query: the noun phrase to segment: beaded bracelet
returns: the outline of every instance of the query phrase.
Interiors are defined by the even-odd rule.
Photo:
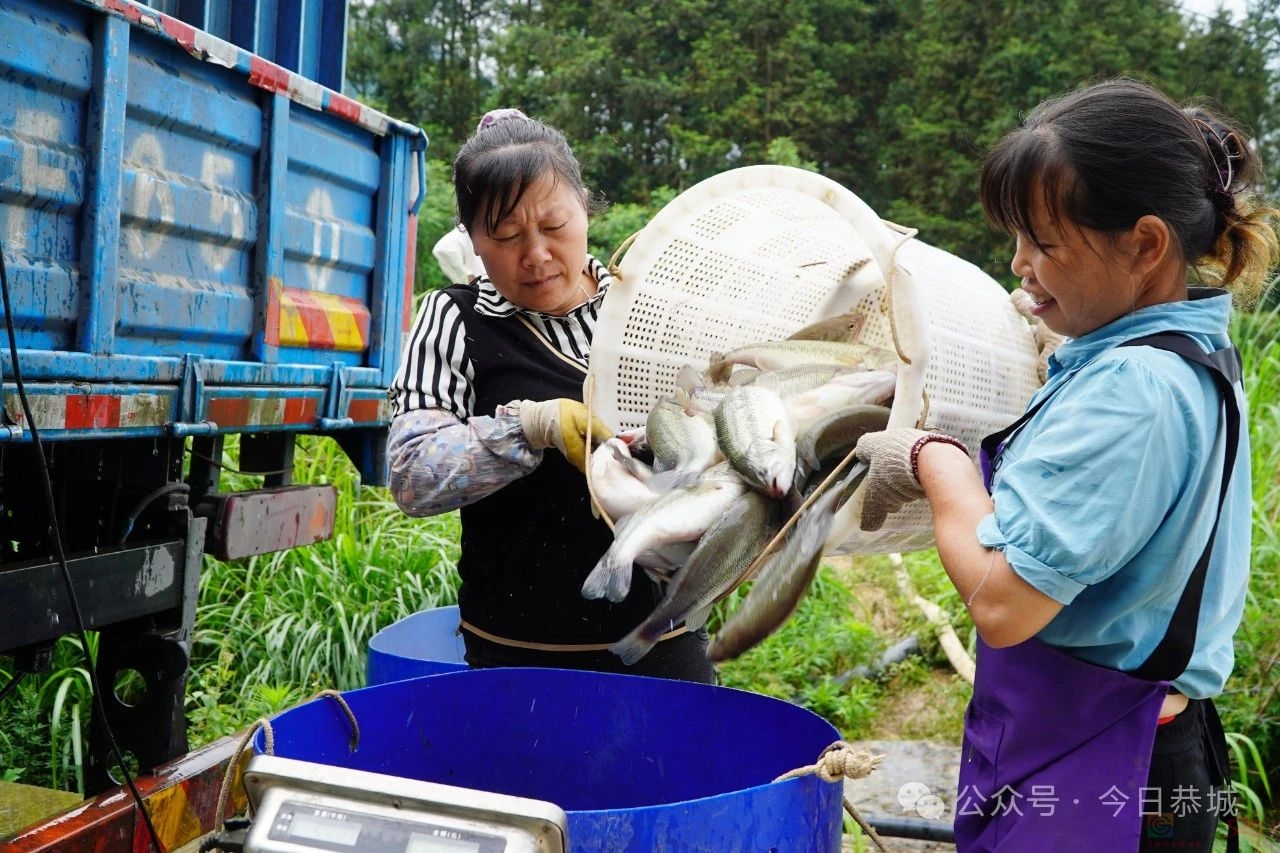
[[[918,484],[920,481],[918,467],[918,457],[923,447],[930,442],[939,442],[952,445],[962,450],[967,456],[970,452],[963,442],[951,436],[940,433],[926,433],[913,444],[909,456],[910,470]]]

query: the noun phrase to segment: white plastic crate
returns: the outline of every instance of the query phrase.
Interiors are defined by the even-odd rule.
[[[1029,326],[1014,310],[1003,287],[971,263],[933,247],[888,224],[848,189],[816,173],[783,166],[755,166],[731,170],[703,181],[673,199],[638,233],[618,264],[618,278],[604,302],[594,340],[588,381],[594,413],[617,430],[642,426],[654,402],[674,389],[677,372],[687,363],[704,370],[711,354],[755,342],[784,338],[808,323],[858,308],[868,316],[857,340],[897,351],[903,357],[889,425],[937,428],[966,442],[976,457],[980,438],[1014,421],[1037,386],[1036,350]],[[864,489],[859,489],[839,514],[828,542],[828,553],[882,553],[927,548],[933,544],[931,516],[924,500],[891,515],[882,530],[870,535],[857,529]]]

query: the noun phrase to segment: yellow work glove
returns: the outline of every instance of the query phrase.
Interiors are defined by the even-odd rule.
[[[945,434],[910,428],[897,428],[882,431],[866,433],[859,439],[855,448],[856,458],[868,464],[868,470],[865,480],[865,495],[860,526],[863,531],[872,532],[882,528],[887,517],[907,504],[926,497],[919,480],[917,464],[919,452],[925,444],[935,441],[951,444],[968,453],[962,442]]]
[[[535,449],[557,448],[576,468],[585,473],[586,436],[589,422],[593,448],[612,437],[613,433],[599,418],[591,418],[584,404],[568,398],[558,398],[546,401],[520,400],[519,415],[522,428],[531,447]]]
[[[1044,384],[1047,378],[1048,358],[1061,344],[1067,340],[1067,336],[1054,332],[1045,325],[1044,321],[1031,313],[1032,298],[1025,291],[1018,289],[1009,294],[1016,311],[1031,324],[1034,338],[1038,353],[1037,371],[1040,383]]]

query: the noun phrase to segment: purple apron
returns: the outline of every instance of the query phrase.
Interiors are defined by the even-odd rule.
[[[1138,849],[1157,718],[1170,681],[1184,671],[1193,651],[1201,595],[1217,525],[1216,520],[1210,538],[1183,592],[1164,638],[1137,671],[1126,673],[1087,663],[1033,638],[1010,648],[994,649],[979,640],[974,691],[965,718],[955,822],[956,845],[960,853],[1077,850],[1132,853]],[[1219,511],[1236,455],[1241,420],[1232,384],[1240,378],[1239,355],[1232,347],[1207,355],[1185,336],[1165,333],[1124,343],[1167,349],[1209,368],[1226,408],[1227,448]],[[1044,398],[1008,428],[982,442],[983,473],[988,491],[1000,455],[1011,436],[1046,403]]]

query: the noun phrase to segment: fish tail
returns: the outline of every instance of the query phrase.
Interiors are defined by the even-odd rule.
[[[652,636],[647,624],[642,624],[635,629],[625,637],[610,647],[610,651],[619,657],[623,663],[629,666],[633,665],[647,654],[655,646],[660,633]]]
[[[611,548],[600,560],[584,582],[581,591],[582,596],[587,599],[605,598],[614,603],[620,602],[626,598],[630,590],[632,561]]]

